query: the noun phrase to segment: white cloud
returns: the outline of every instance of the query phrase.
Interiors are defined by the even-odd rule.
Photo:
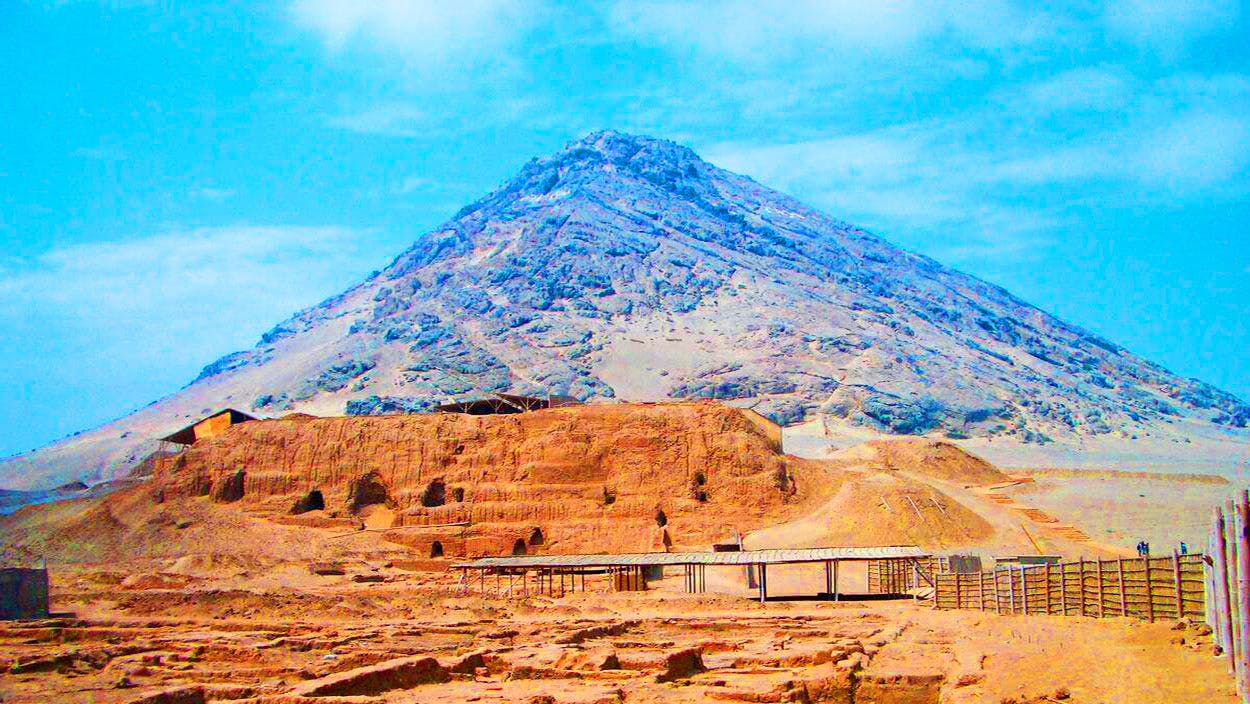
[[[694,0],[646,0],[614,3],[609,14],[609,25],[615,32],[644,43],[706,52],[758,64],[782,56],[803,55],[815,48],[831,53],[872,55],[906,50],[926,41],[942,39],[964,46],[993,50],[1033,42],[1056,34],[1054,18],[1042,13],[1025,13],[1011,3],[989,0],[978,3],[974,11],[918,0],[885,0],[863,3],[852,0],[791,0],[777,4],[741,0],[704,1]]]
[[[1246,190],[1241,178],[1250,166],[1250,115],[1206,112],[1192,112],[1184,115],[1150,133],[1136,149],[1131,162],[1135,172],[1178,195],[1216,195],[1211,189],[1232,188],[1243,194]]]
[[[128,154],[124,148],[117,144],[108,142],[103,142],[95,146],[89,147],[81,147],[74,150],[71,155],[95,161],[110,162],[115,162],[124,161],[128,158]]]
[[[1022,90],[1020,109],[1040,110],[1050,112],[1062,110],[1107,110],[1122,107],[1133,97],[1135,79],[1126,71],[1117,67],[1090,66],[1068,70],[1043,80],[1028,84]]]
[[[794,194],[839,217],[877,229],[888,237],[917,243],[922,236],[928,251],[958,263],[974,256],[1016,257],[1049,243],[1064,227],[1079,221],[1074,207],[1120,207],[1136,204],[1229,202],[1250,192],[1250,109],[1232,97],[1248,94],[1242,77],[1170,77],[1142,87],[1120,69],[1104,68],[1063,74],[1017,91],[1014,98],[965,113],[830,137],[773,142],[722,143],[703,149],[709,160]],[[1118,105],[1118,118],[1053,131],[1047,123],[1056,112],[1070,106]]]
[[[414,105],[403,103],[384,103],[367,108],[358,112],[342,114],[327,119],[327,125],[363,134],[374,134],[399,137],[415,137],[420,135],[422,126],[428,125],[427,114]]]
[[[38,319],[40,329],[58,339],[89,341],[69,359],[46,359],[49,366],[88,371],[140,365],[159,375],[177,374],[179,379],[226,352],[251,346],[263,331],[297,311],[345,289],[402,248],[399,242],[386,241],[379,233],[335,227],[235,226],[170,231],[130,240],[75,244],[53,249],[32,260],[7,262],[0,269],[0,329],[22,330]]]
[[[291,6],[291,14],[298,24],[313,31],[331,51],[340,52],[356,41],[371,49],[401,56],[417,70],[455,66],[466,67],[498,59],[500,54],[510,49],[521,34],[543,15],[543,7],[514,0],[457,0],[453,2],[429,0],[296,0]]]
[[[406,195],[414,192],[418,190],[430,189],[436,186],[437,182],[431,178],[413,175],[406,178],[390,191],[396,195]]]
[[[826,41],[832,44],[866,40],[877,46],[905,45],[932,30],[933,14],[926,12],[915,12],[910,3],[847,3],[795,1],[767,4],[736,0],[714,3],[665,0],[619,2],[612,5],[611,22],[617,30],[652,43],[694,46],[700,49],[744,56],[784,48],[786,40]]]
[[[1240,8],[1236,0],[1118,0],[1107,4],[1103,20],[1109,34],[1114,38],[1160,54],[1163,59],[1173,59],[1194,42],[1206,36],[1230,30],[1240,20]]]
[[[233,189],[208,186],[204,186],[194,190],[192,194],[196,197],[206,200],[216,202],[223,202],[232,198],[236,195],[236,191]]]

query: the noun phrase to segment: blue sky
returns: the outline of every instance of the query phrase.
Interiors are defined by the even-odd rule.
[[[1250,398],[1250,7],[1230,2],[1136,2],[1055,4],[896,2],[631,2],[567,3],[460,0],[456,3],[306,0],[283,3],[210,3],[0,2],[0,339],[0,454],[19,452],[116,417],[183,386],[207,361],[251,345],[274,323],[362,278],[467,202],[496,186],[529,159],[597,128],[612,127],[686,142],[707,158],[955,267],[974,273],[1170,368]]]

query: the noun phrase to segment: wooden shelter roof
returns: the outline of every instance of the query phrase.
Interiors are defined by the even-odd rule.
[[[560,395],[539,397],[508,394],[492,394],[478,398],[439,405],[434,408],[435,412],[477,415],[512,414],[557,407],[576,405],[580,405],[579,401],[573,397]]]
[[[915,546],[887,546],[883,547],[829,547],[798,549],[782,549],[723,552],[633,553],[608,554],[539,555],[499,557],[487,557],[452,565],[456,569],[486,569],[498,567],[517,568],[610,567],[627,566],[688,565],[725,565],[786,564],[835,561],[925,558],[931,555]]]
[[[206,420],[220,416],[227,413],[231,415],[231,425],[247,421],[257,420],[255,417],[232,408],[226,408],[206,416],[169,435],[159,438],[160,441],[189,445],[195,443],[195,427]]]

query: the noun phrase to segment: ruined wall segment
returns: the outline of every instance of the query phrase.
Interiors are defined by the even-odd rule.
[[[449,554],[497,554],[512,551],[517,538],[527,542],[538,528],[544,539],[531,549],[554,552],[664,549],[666,542],[681,546],[704,546],[733,532],[749,530],[790,512],[820,478],[815,464],[783,456],[767,428],[737,409],[702,403],[588,405],[512,415],[478,416],[451,414],[268,420],[242,424],[157,465],[156,490],[163,500],[200,496],[219,501],[226,497],[264,515],[308,514],[308,497],[316,491],[327,514],[359,516],[382,508],[392,513],[394,526],[439,526],[468,523],[452,540],[440,539],[440,548]],[[434,536],[397,538],[419,550],[433,549]]]

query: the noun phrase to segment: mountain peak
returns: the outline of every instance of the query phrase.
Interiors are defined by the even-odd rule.
[[[687,147],[671,141],[644,135],[635,135],[611,129],[606,129],[593,132],[579,139],[568,142],[562,149],[549,156],[533,160],[530,164],[538,170],[548,171],[555,170],[563,171],[587,168],[603,170],[609,166],[616,170],[625,170],[639,175],[666,170],[675,171],[689,169],[692,175],[699,165],[709,167],[694,151]]]
[[[138,439],[181,424],[205,408],[241,404],[254,413],[368,414],[424,410],[450,398],[497,392],[571,395],[583,400],[715,398],[745,404],[783,424],[818,415],[893,433],[1004,437],[1031,443],[1098,435],[1162,437],[1205,424],[1243,428],[1250,424],[1250,405],[1216,388],[1175,375],[1024,303],[1002,289],[894,246],[756,183],[703,161],[690,149],[667,140],[604,129],[570,142],[554,154],[532,160],[504,185],[461,211],[363,283],[275,326],[256,347],[213,362],[188,388],[144,410],[145,436],[129,418],[92,436],[127,452],[137,452]],[[48,452],[50,471],[75,464]]]
[[[662,155],[674,158],[698,158],[696,154],[689,148],[669,140],[643,135],[632,134],[612,129],[604,129],[590,133],[579,139],[569,142],[561,152],[567,152],[582,149],[591,149],[609,158],[620,158],[643,153],[650,155]]]

